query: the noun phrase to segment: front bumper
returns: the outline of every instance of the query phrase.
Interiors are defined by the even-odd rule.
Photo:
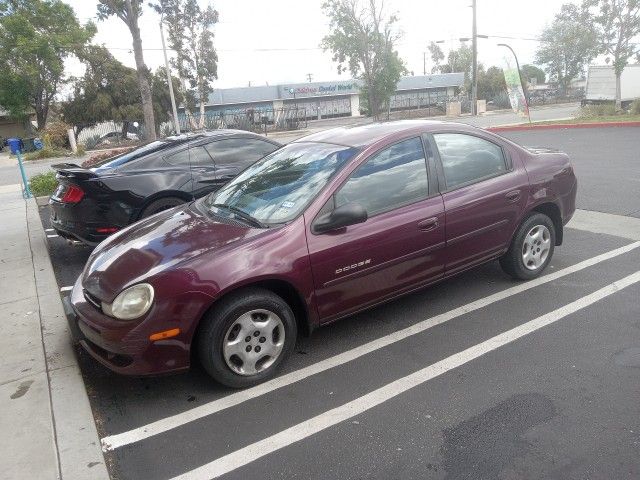
[[[190,367],[190,339],[193,332],[192,328],[181,328],[182,332],[178,337],[153,342],[148,339],[151,334],[163,330],[176,327],[176,321],[155,321],[154,308],[140,321],[121,321],[107,316],[87,300],[79,278],[66,302],[65,309],[67,311],[72,333],[81,346],[97,361],[114,372],[125,375],[139,376],[156,375],[184,371]],[[162,312],[155,312],[160,314],[162,319]]]

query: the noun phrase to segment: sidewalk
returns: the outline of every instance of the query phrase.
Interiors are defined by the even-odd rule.
[[[0,186],[0,212],[3,221],[0,233],[0,320],[6,331],[0,339],[1,362],[0,367],[0,440],[3,462],[0,479],[47,479],[100,480],[109,478],[107,472],[90,406],[71,342],[58,288],[47,252],[46,240],[34,199],[24,201],[16,185]]]

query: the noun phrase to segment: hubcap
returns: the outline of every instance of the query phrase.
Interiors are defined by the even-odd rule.
[[[549,229],[543,225],[537,225],[530,229],[524,239],[522,251],[522,258],[525,267],[530,270],[536,270],[544,264],[549,254],[551,247],[551,237]]]
[[[225,335],[223,343],[223,356],[228,367],[234,372],[240,375],[249,376],[257,374],[269,368],[277,359],[283,350],[285,339],[284,325],[279,316],[268,310],[256,309],[242,315],[230,326]]]

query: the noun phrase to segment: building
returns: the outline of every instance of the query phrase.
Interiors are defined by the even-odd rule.
[[[360,91],[361,83],[357,80],[341,80],[337,81],[304,83],[221,89],[216,89],[210,96],[205,108],[206,116],[214,116],[224,114],[240,114],[248,111],[261,112],[270,119],[274,111],[290,108],[304,112],[297,118],[316,119],[361,115],[360,100]],[[390,100],[390,110],[398,110],[431,106],[443,103],[447,99],[457,95],[459,89],[464,84],[464,73],[450,73],[421,76],[403,76],[398,83],[397,90]]]
[[[24,121],[13,119],[15,118],[10,117],[9,113],[0,107],[0,138],[24,137],[26,134],[25,125]]]

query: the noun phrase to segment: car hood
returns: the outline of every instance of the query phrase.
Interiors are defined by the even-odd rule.
[[[253,228],[232,220],[228,221],[208,215],[195,203],[154,215],[125,229],[101,243],[90,256],[83,273],[82,282],[83,288],[102,301],[110,302],[126,287],[144,280],[195,257],[268,232],[268,230]]]

